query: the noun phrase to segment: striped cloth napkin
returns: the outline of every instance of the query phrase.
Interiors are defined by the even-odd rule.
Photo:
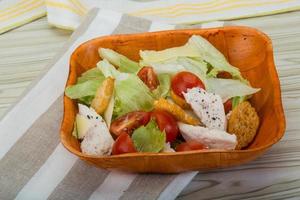
[[[152,21],[156,21],[173,24],[193,24],[202,22],[250,17],[273,14],[296,10],[300,9],[300,0],[209,0],[122,0],[0,0],[0,33],[4,32],[29,22],[47,14],[49,24],[53,25],[60,28],[73,30],[77,28],[89,10],[95,7],[103,9],[108,9],[135,16],[143,17]]]
[[[0,123],[0,199],[38,200],[43,199],[70,199],[74,200],[85,199],[105,200],[116,199],[174,199],[198,172],[190,172],[174,175],[146,174],[133,174],[117,171],[109,171],[91,166],[67,151],[59,141],[59,132],[63,111],[62,97],[69,70],[69,59],[71,54],[78,45],[92,38],[111,34],[144,32],[187,27],[183,26],[168,25],[104,9],[95,8],[89,14],[85,20],[73,34],[65,46],[52,61],[43,75],[32,85],[30,89],[3,118]],[[222,22],[217,23],[205,24],[201,27],[222,26]]]

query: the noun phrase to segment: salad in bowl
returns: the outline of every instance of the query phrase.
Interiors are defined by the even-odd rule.
[[[80,141],[80,148],[83,154],[94,156],[106,156],[137,152],[168,153],[193,150],[206,151],[211,149],[224,150],[244,149],[253,141],[259,126],[259,117],[249,101],[252,95],[260,91],[260,89],[251,87],[250,83],[242,76],[238,68],[231,65],[226,59],[223,54],[205,39],[197,35],[192,35],[185,45],[166,49],[160,51],[146,50],[141,50],[139,63],[134,61],[110,49],[99,48],[98,52],[102,60],[93,68],[83,73],[77,80],[76,84],[67,87],[65,91],[66,96],[77,101],[78,105],[78,111],[74,123],[73,136]]]

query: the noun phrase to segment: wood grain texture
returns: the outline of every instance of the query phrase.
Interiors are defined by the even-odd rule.
[[[70,32],[60,30],[50,27],[47,23],[46,17],[1,35],[0,36],[0,110],[0,119],[9,107],[9,106],[13,104],[28,86],[43,70],[52,57],[53,57],[69,37]]]
[[[274,146],[262,157],[248,164],[235,168],[213,172],[201,173],[188,185],[178,198],[186,200],[193,199],[283,199],[289,198],[299,199],[300,191],[300,125],[300,82],[300,12],[291,12],[291,13],[248,19],[231,21],[235,24],[256,27],[264,31],[272,38],[274,47],[275,61],[281,82],[282,92],[282,96],[287,122],[287,126],[286,133],[282,140]],[[68,38],[70,34],[59,31],[48,26],[45,17],[32,23],[4,34],[0,35],[0,55],[6,55],[5,57],[1,56],[0,63],[0,115],[2,115],[40,72]],[[18,43],[11,43],[17,40],[12,37],[22,38],[27,34],[27,40],[19,39],[26,47],[35,48],[39,46],[37,40],[36,29],[48,36],[38,38],[47,50],[47,45],[52,45],[56,46],[46,56],[39,59],[39,54],[33,53],[27,57],[22,57],[22,51],[18,50]],[[25,83],[20,85],[14,77],[14,74],[21,74]],[[9,54],[4,54],[9,46],[11,50]],[[28,73],[28,67],[32,67],[32,73]],[[16,47],[16,52],[12,49]],[[31,58],[29,63],[27,58]],[[6,59],[5,63],[2,59]]]

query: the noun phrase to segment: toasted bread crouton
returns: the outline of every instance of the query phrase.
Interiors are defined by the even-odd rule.
[[[159,110],[164,110],[168,112],[173,115],[176,119],[182,122],[193,125],[199,125],[200,123],[201,122],[197,119],[187,114],[182,108],[175,104],[168,101],[168,100],[161,98],[160,99],[154,102],[154,107]]]
[[[93,100],[92,99],[91,107],[99,114],[103,114],[107,107],[113,94],[114,88],[114,79],[111,77],[109,77],[105,79],[101,85],[97,90],[96,94]]]
[[[232,134],[236,134],[238,142],[236,149],[241,149],[247,146],[251,143],[255,136],[259,125],[259,118],[255,110],[248,101],[247,101],[240,103],[238,106],[233,109],[229,117],[227,131]]]

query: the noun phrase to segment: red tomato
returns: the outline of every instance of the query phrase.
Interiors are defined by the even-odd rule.
[[[223,104],[224,106],[225,114],[229,113],[232,109],[232,100],[230,99],[228,100]]]
[[[220,71],[222,72],[218,72],[217,77],[218,78],[228,79],[232,79],[232,75],[228,72],[224,71]]]
[[[152,67],[144,67],[137,73],[139,74],[137,74],[140,79],[151,89],[149,90],[153,90],[156,89],[159,84],[159,81],[156,74],[155,73]]]
[[[118,118],[111,123],[110,130],[113,134],[117,136],[121,134],[122,133],[126,133],[130,135],[133,131],[135,129],[143,125],[146,125],[150,120],[150,116],[152,115],[148,112],[138,111],[134,111],[136,112],[131,112],[124,115]]]
[[[121,133],[123,134],[120,134],[113,145],[112,151],[112,155],[114,155],[128,153],[136,152],[136,150],[134,146],[133,142],[129,135],[125,133]]]
[[[205,89],[205,87],[202,81],[195,75],[193,73],[187,72],[183,71],[185,72],[180,72],[175,75],[172,79],[171,83],[171,87],[174,92],[174,93],[183,98],[184,98],[182,92],[186,92],[189,88],[199,87]]]
[[[176,151],[178,152],[182,151],[186,151],[199,150],[207,149],[209,148],[205,145],[199,142],[195,141],[188,141],[190,142],[185,142],[180,144],[176,147]]]
[[[152,112],[152,116],[156,121],[160,130],[163,131],[165,131],[166,135],[166,142],[170,142],[174,141],[179,133],[179,128],[178,128],[176,120],[172,115],[165,111],[159,110],[155,110]]]

